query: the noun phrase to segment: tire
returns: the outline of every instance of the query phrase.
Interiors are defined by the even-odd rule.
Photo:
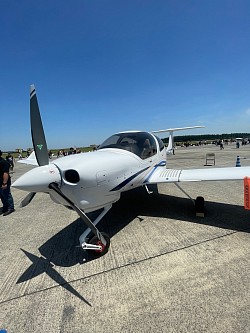
[[[98,238],[99,237],[95,236],[88,242],[91,244],[98,245],[100,245],[104,248],[101,250],[90,250],[92,255],[97,258],[98,257],[100,257],[104,255],[108,252],[110,245],[110,239],[108,235],[106,233],[102,232],[101,233],[102,235],[106,241],[106,246],[104,246]]]
[[[204,217],[205,213],[205,211],[204,198],[200,196],[198,196],[195,201],[195,208],[196,216],[203,217]]]

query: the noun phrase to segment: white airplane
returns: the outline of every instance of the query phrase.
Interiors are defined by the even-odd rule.
[[[111,208],[114,203],[119,200],[122,192],[143,186],[148,190],[147,185],[162,183],[174,183],[188,196],[189,196],[177,183],[191,181],[242,180],[245,176],[250,175],[250,167],[236,167],[205,169],[193,169],[183,170],[166,168],[167,156],[173,149],[173,136],[174,131],[203,127],[196,126],[155,131],[151,133],[139,131],[120,132],[113,135],[103,142],[95,152],[71,155],[49,161],[48,151],[34,85],[32,85],[30,91],[30,110],[32,139],[35,153],[25,160],[19,162],[39,165],[23,175],[13,183],[13,187],[30,192],[21,203],[22,207],[26,206],[32,199],[37,191],[48,193],[53,201],[75,210],[86,225],[88,229],[79,237],[80,245],[84,250],[91,250],[95,256],[101,256],[108,252],[111,240],[107,234],[99,231],[96,226],[103,217]],[[169,132],[169,141],[167,149],[161,140],[154,133]],[[204,200],[202,197],[198,197],[195,202],[198,210],[203,211]],[[102,209],[97,218],[93,221],[85,214]],[[88,237],[92,232],[94,236],[89,242]]]

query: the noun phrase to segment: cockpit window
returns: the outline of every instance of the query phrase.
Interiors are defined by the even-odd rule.
[[[159,145],[160,150],[161,152],[164,148],[165,147],[163,142],[159,137],[155,136],[157,140]]]
[[[153,136],[146,132],[131,132],[127,133],[122,133],[116,134],[110,137],[101,144],[97,149],[112,148],[116,148],[126,150],[131,152],[143,159],[145,159],[154,155],[157,153],[157,149],[155,140]]]

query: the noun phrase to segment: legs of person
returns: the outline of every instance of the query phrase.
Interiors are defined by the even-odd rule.
[[[7,190],[7,188],[3,190],[4,189],[0,188],[0,195],[3,206],[2,211],[3,213],[8,211],[8,200],[9,192],[11,191]]]
[[[7,202],[8,200],[8,210],[14,210],[14,202],[10,189],[9,191],[8,198]]]

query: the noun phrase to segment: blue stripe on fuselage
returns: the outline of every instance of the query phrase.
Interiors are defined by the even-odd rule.
[[[158,167],[165,166],[166,166],[166,161],[164,160],[162,161],[156,165],[154,166],[152,170],[144,181],[144,183],[147,183],[152,175]]]
[[[139,171],[133,175],[126,179],[121,183],[111,190],[111,191],[115,191],[119,190],[125,186],[132,180],[140,174],[149,168],[150,167],[147,167]]]
[[[126,186],[129,182],[148,169],[150,168],[148,167],[145,168],[139,171],[133,175],[129,177],[119,184],[114,188],[111,190],[109,191],[116,191],[121,189]],[[149,179],[157,168],[161,166],[165,166],[166,165],[166,161],[162,160],[164,161],[162,161],[154,166],[152,170],[149,174],[144,182],[144,183],[148,182]]]

